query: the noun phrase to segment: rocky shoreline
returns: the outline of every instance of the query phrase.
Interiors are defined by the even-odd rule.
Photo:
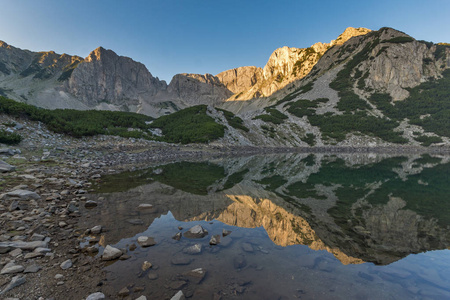
[[[24,122],[20,132],[24,139],[18,146],[10,147],[0,146],[0,167],[1,174],[0,187],[0,297],[16,299],[86,299],[90,294],[101,291],[105,278],[102,268],[105,264],[99,258],[83,253],[79,240],[88,229],[79,222],[80,207],[95,206],[86,196],[92,188],[92,182],[100,180],[103,175],[181,160],[189,160],[194,161],[232,156],[296,152],[303,153],[387,153],[391,154],[414,153],[427,153],[450,154],[450,147],[434,147],[430,148],[405,146],[369,148],[335,147],[276,148],[234,147],[219,144],[203,145],[177,145],[141,140],[120,138],[111,136],[100,136],[77,139],[53,133],[33,122]],[[7,116],[0,116],[3,123],[12,121]]]

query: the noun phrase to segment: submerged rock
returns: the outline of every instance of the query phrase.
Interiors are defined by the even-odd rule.
[[[195,254],[200,254],[202,251],[202,245],[200,244],[195,244],[195,245],[188,247],[183,250],[183,253],[194,255]]]
[[[185,275],[190,279],[188,280],[195,283],[198,284],[203,280],[206,275],[206,270],[205,270],[202,268],[198,268],[187,272]]]
[[[146,271],[152,267],[152,264],[150,262],[146,261],[145,260],[141,268],[143,270],[141,271]]]
[[[208,234],[208,231],[203,228],[203,227],[199,225],[195,225],[195,226],[191,228],[186,232],[184,234],[185,237],[190,238],[202,238]]]
[[[233,232],[228,230],[223,229],[222,233],[223,237],[227,236]]]
[[[137,241],[140,246],[143,247],[148,247],[156,245],[154,238],[145,236],[140,236]]]
[[[176,234],[171,238],[178,241],[181,239],[182,235],[180,232]]]
[[[215,235],[213,236],[212,236],[209,242],[210,245],[216,245],[220,243],[220,235]]]
[[[171,262],[174,265],[188,265],[194,260],[188,257],[177,257],[172,259]]]
[[[89,201],[86,201],[85,206],[87,208],[93,208],[97,206],[98,205],[97,202],[91,200],[87,200]]]

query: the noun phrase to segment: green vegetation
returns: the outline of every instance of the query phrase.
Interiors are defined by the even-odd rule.
[[[287,111],[293,115],[296,116],[300,118],[304,116],[311,116],[315,114],[315,112],[314,108],[317,108],[318,106],[317,102],[308,100],[301,99],[294,102],[287,103],[284,107],[288,107]]]
[[[312,133],[307,133],[305,137],[304,139],[303,137],[303,141],[304,141],[310,146],[314,146],[316,142],[315,141],[315,135]]]
[[[223,112],[228,124],[234,128],[242,130],[246,132],[250,131],[249,130],[243,123],[243,120],[239,117],[235,115],[231,112],[223,109],[217,108],[215,109],[222,112]]]
[[[292,73],[293,76],[297,76],[297,74],[301,69],[305,61],[306,61],[312,56],[310,55],[317,54],[318,56],[318,60],[320,57],[320,55],[311,47],[305,49],[305,52],[301,59],[298,60],[294,65],[294,67]]]
[[[448,49],[450,49],[450,44],[448,43],[438,43],[436,46],[436,50],[434,54],[434,55],[437,61],[438,60],[445,57],[447,48]]]
[[[16,133],[11,133],[4,130],[0,129],[0,143],[11,145],[19,144],[22,140],[22,136]]]
[[[50,130],[59,133],[67,134],[76,137],[97,135],[102,134],[117,135],[127,137],[134,137],[151,138],[148,134],[143,131],[128,131],[128,128],[135,128],[143,130],[149,127],[144,123],[153,119],[150,117],[133,113],[123,112],[101,111],[81,111],[69,109],[65,109],[49,110],[14,101],[0,96],[0,112],[17,117],[23,117],[35,121],[39,121],[47,125]]]
[[[323,135],[327,137],[336,139],[338,141],[344,140],[347,133],[354,132],[359,132],[371,136],[375,136],[389,142],[398,143],[405,143],[408,141],[398,132],[394,132],[393,129],[397,127],[397,123],[385,118],[380,118],[372,116],[368,116],[363,112],[357,112],[354,114],[332,115],[331,116],[321,115],[315,115],[307,116],[311,125],[319,127]]]
[[[383,43],[403,43],[412,42],[415,40],[411,37],[407,36],[398,36],[400,37],[395,37],[391,39],[387,40],[380,41]]]
[[[414,139],[419,142],[421,142],[421,145],[424,146],[429,146],[434,143],[439,143],[443,142],[442,138],[435,136],[429,136],[421,135],[423,136],[415,137]]]
[[[175,143],[206,143],[210,141],[215,140],[224,136],[225,128],[224,126],[216,123],[213,118],[206,114],[207,109],[207,105],[198,105],[181,110],[169,115],[161,117],[153,121],[149,126],[153,128],[160,128],[164,135],[163,141]]]
[[[135,138],[154,139],[162,141],[178,143],[204,143],[224,136],[224,126],[215,123],[213,118],[207,115],[205,105],[191,107],[157,119],[151,125],[145,124],[154,118],[136,113],[112,111],[81,111],[69,109],[48,110],[17,102],[0,96],[0,112],[17,117],[23,117],[35,121],[39,121],[47,125],[50,130],[59,133],[67,134],[75,137],[90,136],[101,134]],[[150,128],[161,128],[165,137],[155,137],[147,130]]]
[[[352,71],[355,68],[363,61],[368,59],[370,53],[380,42],[379,37],[376,37],[372,42],[368,42],[362,50],[353,56],[353,58],[349,61],[347,63],[341,71],[339,71],[334,81],[330,82],[330,87],[338,92],[340,100],[337,106],[339,110],[349,113],[358,110],[364,110],[370,108],[366,102],[360,98],[353,92]],[[358,86],[363,86],[365,77],[361,77],[360,81]],[[366,37],[373,36],[371,35],[366,35]]]
[[[373,94],[369,100],[379,108],[385,115],[394,120],[401,120],[408,118],[411,124],[422,126],[427,131],[436,133],[438,135],[450,137],[450,101],[447,100],[450,99],[450,70],[443,71],[443,78],[436,80],[431,80],[409,90],[410,96],[405,100],[396,102],[394,107],[392,103],[392,98],[387,94]]]
[[[274,124],[280,124],[284,123],[284,120],[288,118],[288,117],[276,109],[274,108],[265,108],[265,110],[268,114],[259,115],[253,118],[254,119],[260,119],[267,123],[268,122],[270,122]]]

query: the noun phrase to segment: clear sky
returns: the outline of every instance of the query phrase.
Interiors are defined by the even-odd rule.
[[[145,64],[152,74],[169,82],[173,75],[180,73],[216,73],[236,67],[253,65],[263,67],[274,49],[284,46],[303,48],[318,42],[327,42],[334,39],[348,27],[364,27],[375,30],[387,26],[403,31],[417,39],[438,42],[450,42],[450,0],[411,0],[345,1],[279,0],[273,1],[257,0],[80,0],[76,1],[62,0],[0,0],[0,39],[14,46],[35,51],[46,51],[51,50],[85,57],[98,46],[114,50],[117,54],[127,56]]]

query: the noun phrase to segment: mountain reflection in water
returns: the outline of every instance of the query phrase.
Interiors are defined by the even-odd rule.
[[[448,249],[450,242],[450,183],[450,158],[446,156],[417,155],[396,157],[361,154],[355,155],[290,154],[255,156],[196,163],[180,162],[112,176],[105,176],[97,187],[98,194],[90,194],[92,198],[104,197],[98,208],[86,212],[86,228],[100,224],[108,229],[101,239],[100,249],[108,244],[127,249],[142,235],[153,236],[157,242],[156,246],[128,251],[131,260],[115,262],[107,268],[110,277],[104,289],[112,295],[135,279],[136,284],[144,287],[142,294],[152,298],[171,298],[179,289],[194,299],[223,298],[261,299],[296,298],[345,299],[350,297],[371,299],[450,298],[450,255],[448,250],[429,252],[412,256],[407,255],[434,250]],[[183,232],[199,223],[209,231],[208,236],[198,240],[183,238],[178,242],[171,238],[181,225]],[[207,269],[207,276],[199,283],[191,282],[185,273],[199,267]],[[158,267],[146,272],[158,274],[155,282],[151,281],[139,269],[146,259]],[[231,236],[223,238],[219,246],[209,246],[209,240],[213,234],[221,234],[223,229],[232,230]],[[188,255],[184,249],[199,243],[203,249],[200,255]],[[186,265],[173,265],[173,258],[187,258],[192,261]],[[140,203],[151,203],[154,207],[149,210],[137,210]]]

